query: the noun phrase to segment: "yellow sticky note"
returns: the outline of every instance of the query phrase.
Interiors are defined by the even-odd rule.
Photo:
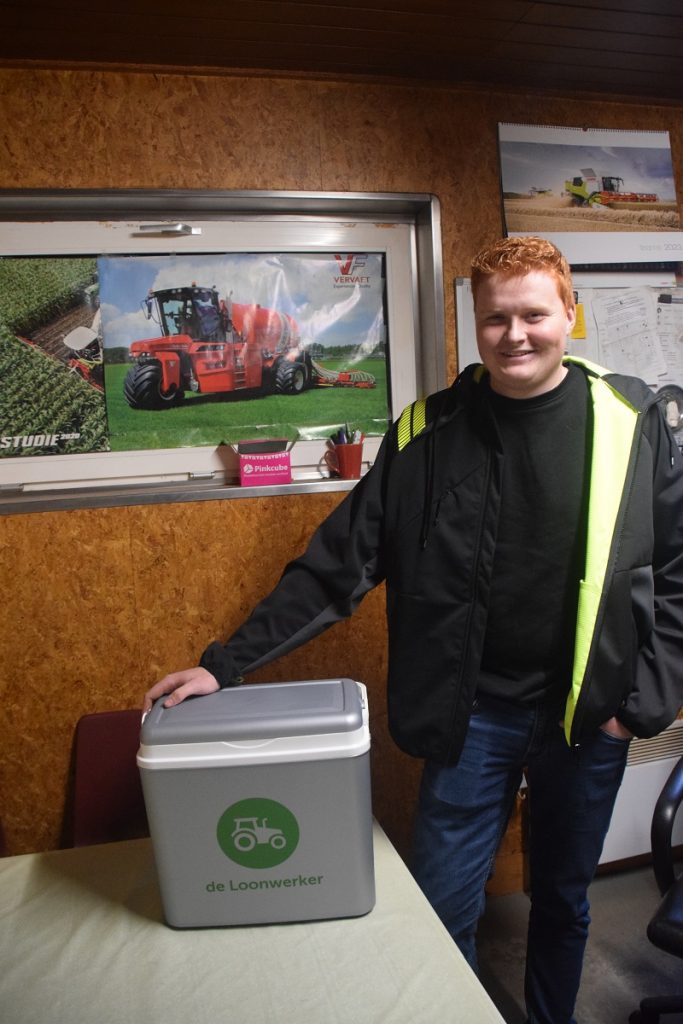
[[[576,321],[573,329],[570,335],[571,339],[577,340],[586,338],[586,330],[584,306],[582,303],[576,304]]]

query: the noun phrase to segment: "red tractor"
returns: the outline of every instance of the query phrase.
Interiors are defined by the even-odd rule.
[[[135,363],[124,380],[124,394],[129,405],[136,409],[160,409],[180,403],[186,390],[202,394],[213,394],[244,390],[257,390],[287,394],[298,394],[313,384],[313,370],[310,358],[302,346],[297,325],[288,315],[253,304],[238,304],[220,299],[216,288],[193,285],[152,291],[142,303],[144,314],[160,326],[161,336],[133,342],[129,348]]]

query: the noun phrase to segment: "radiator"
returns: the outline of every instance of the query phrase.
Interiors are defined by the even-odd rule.
[[[672,769],[683,754],[683,720],[677,720],[664,732],[652,739],[635,739],[631,742],[624,779],[616,802],[610,827],[606,838],[600,863],[605,864],[650,853],[650,832],[652,815],[656,801]],[[675,821],[673,840],[674,845],[683,844],[683,809]]]

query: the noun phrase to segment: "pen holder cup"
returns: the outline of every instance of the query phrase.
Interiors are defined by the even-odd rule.
[[[325,462],[332,473],[342,479],[356,479],[360,478],[361,473],[363,446],[362,442],[347,444],[334,445],[325,452]]]

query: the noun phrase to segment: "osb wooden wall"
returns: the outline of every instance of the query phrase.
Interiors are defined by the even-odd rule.
[[[423,86],[270,78],[108,72],[0,69],[0,188],[162,188],[412,192],[436,194],[441,201],[449,374],[456,369],[452,281],[468,274],[472,253],[501,234],[496,127],[498,121],[669,130],[677,179],[683,181],[683,126],[679,107]],[[284,563],[300,551],[314,524],[336,504],[337,495],[204,502],[11,516],[0,520],[3,609],[0,698],[3,780],[0,808],[11,853],[40,850],[58,846],[74,724],[83,712],[137,706],[145,687],[167,671],[193,664],[207,642],[230,631],[276,580]],[[369,595],[356,617],[253,678],[275,680],[347,674],[367,682],[371,696],[375,811],[400,850],[406,851],[419,765],[398,754],[386,734],[384,701],[385,647],[382,592]],[[508,835],[509,876],[520,880],[519,825]]]

